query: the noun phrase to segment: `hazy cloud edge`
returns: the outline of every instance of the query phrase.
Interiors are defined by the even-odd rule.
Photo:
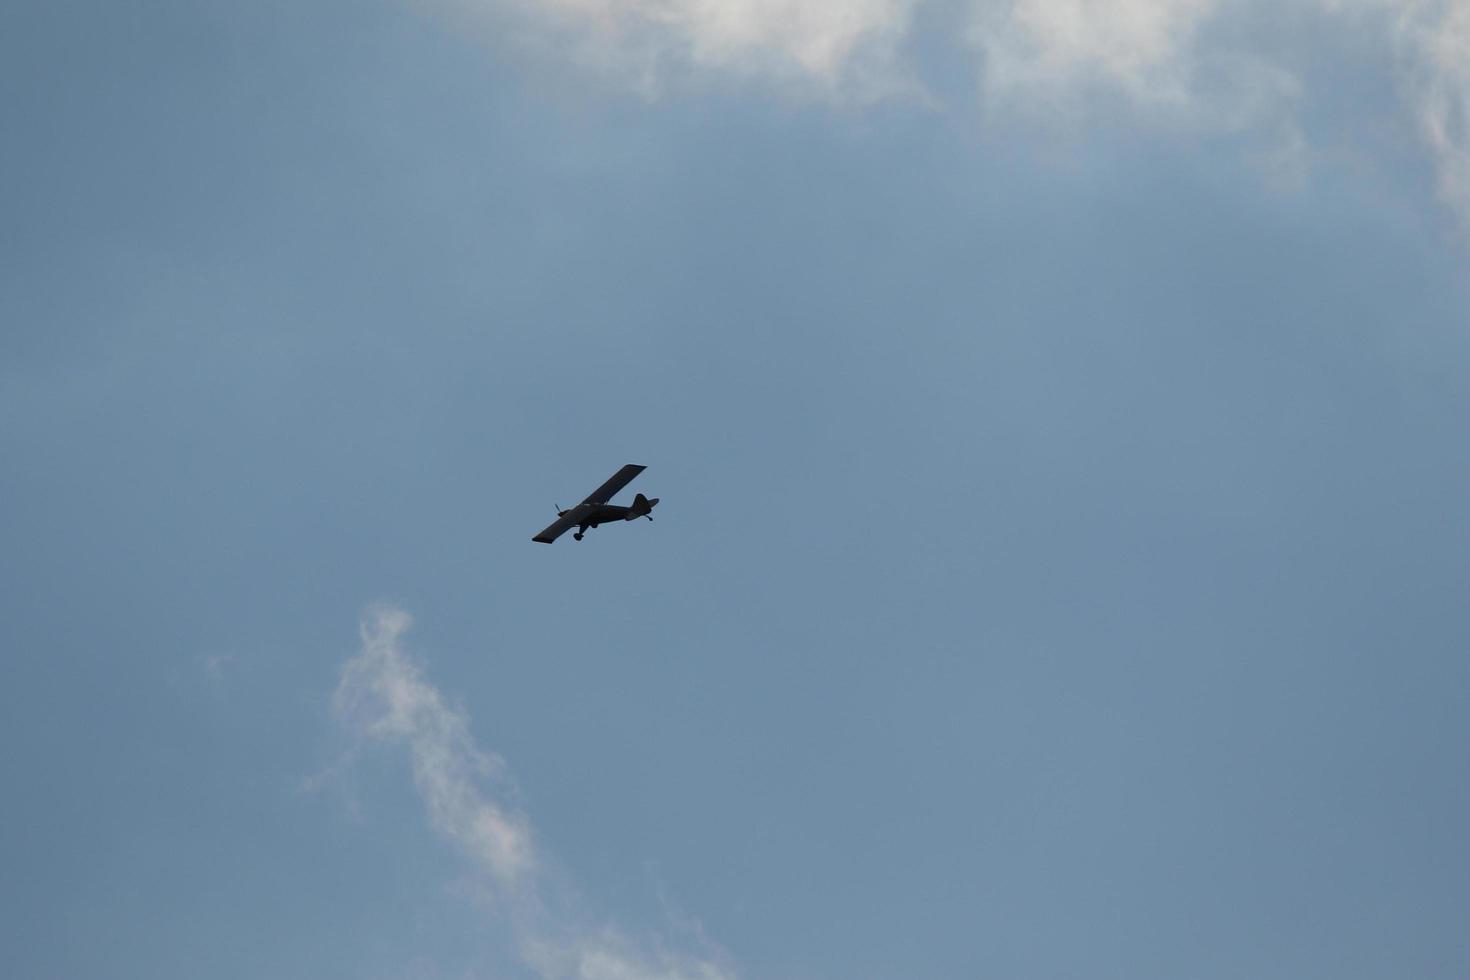
[[[1272,175],[1298,183],[1305,175],[1310,148],[1296,117],[1306,94],[1298,77],[1268,54],[1239,47],[1239,35],[1210,29],[1222,19],[1248,12],[1284,22],[1292,11],[1370,31],[1396,52],[1406,104],[1434,163],[1440,197],[1470,226],[1470,0],[1296,0],[1295,4],[1226,3],[1222,0],[971,0],[959,9],[933,0],[416,0],[473,19],[513,20],[522,39],[540,34],[551,57],[612,75],[649,98],[703,73],[756,80],[799,97],[859,104],[897,97],[932,106],[911,48],[919,10],[938,10],[937,21],[963,30],[953,42],[973,52],[981,101],[987,110],[1065,118],[1088,93],[1105,92],[1137,108],[1143,117],[1186,132],[1250,135]]]
[[[669,950],[659,943],[638,942],[615,927],[588,928],[555,909],[565,907],[561,901],[547,901],[549,886],[530,822],[509,797],[505,761],[475,743],[465,711],[451,704],[424,675],[423,668],[403,650],[402,637],[413,621],[407,612],[387,604],[369,609],[360,623],[361,650],[345,663],[333,700],[334,714],[356,741],[397,746],[407,751],[418,792],[433,830],[455,846],[481,875],[512,930],[523,963],[544,980],[733,980],[735,974],[712,958]]]

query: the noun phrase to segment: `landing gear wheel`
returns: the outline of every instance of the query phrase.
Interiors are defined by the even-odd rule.
[[[584,535],[580,531],[573,534],[574,540],[581,541]]]

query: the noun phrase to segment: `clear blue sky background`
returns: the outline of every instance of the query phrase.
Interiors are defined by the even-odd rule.
[[[611,927],[640,954],[620,977],[856,978],[1463,978],[1470,974],[1470,263],[1453,144],[1433,143],[1435,112],[1465,113],[1470,97],[1427,39],[1470,45],[1464,4],[1419,4],[1408,28],[1366,1],[1350,12],[1239,10],[1165,23],[1163,52],[1145,36],[1083,31],[1134,59],[1061,45],[1025,63],[1046,38],[1020,21],[983,42],[966,4],[875,5],[873,35],[814,63],[786,45],[805,36],[778,4],[731,3],[770,30],[721,49],[699,17],[660,26],[605,1],[608,31],[555,21],[557,5],[171,2],[9,4],[0,20],[0,972],[15,978],[407,978],[571,976],[528,960],[509,897],[432,817],[402,742],[363,735],[332,707],[365,608],[386,601],[414,615],[403,649],[506,775],[481,791],[524,816],[555,892],[552,933]],[[650,466],[633,488],[663,498],[656,520],[540,547],[529,537],[625,461]],[[1184,5],[1115,0],[1116,15]]]

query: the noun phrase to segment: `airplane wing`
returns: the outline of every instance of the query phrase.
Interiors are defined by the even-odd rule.
[[[583,504],[598,504],[605,503],[622,489],[647,467],[642,465],[632,464],[626,464],[584,500]]]
[[[532,540],[537,542],[550,544],[554,542],[559,536],[578,524],[581,508],[577,507],[569,511],[539,533]]]

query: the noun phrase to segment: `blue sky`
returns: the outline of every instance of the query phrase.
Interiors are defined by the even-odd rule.
[[[0,17],[0,453],[0,786],[0,960],[7,976],[47,978],[1128,978],[1461,978],[1470,970],[1470,614],[1463,596],[1470,577],[1470,4],[1453,2],[766,0],[509,0],[99,4],[13,4]],[[625,461],[650,467],[631,488],[663,498],[656,519],[542,547],[529,537]]]

